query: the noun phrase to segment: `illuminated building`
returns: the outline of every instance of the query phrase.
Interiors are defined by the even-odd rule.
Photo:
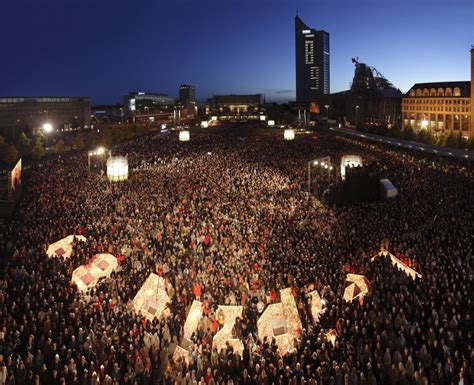
[[[458,81],[423,83],[417,83],[405,94],[402,102],[403,128],[407,127],[411,127],[416,130],[425,129],[430,129],[437,133],[448,133],[451,131],[456,134],[460,133],[466,138],[474,136],[474,118],[472,113],[474,106],[474,86],[472,79],[474,75],[474,48],[471,48],[471,81]]]
[[[195,105],[196,101],[195,90],[195,86],[190,85],[182,84],[179,89],[179,99],[182,105],[186,107],[190,105]]]
[[[46,122],[51,124],[54,129],[65,130],[88,127],[90,123],[91,110],[89,97],[47,97],[0,97],[0,129],[6,129],[7,131],[13,128],[18,130],[25,129],[35,130],[43,126]]]
[[[174,98],[164,94],[141,92],[131,92],[123,98],[123,102],[124,114],[126,118],[130,118],[134,121],[152,118],[165,118],[167,119],[173,116],[176,100]]]
[[[329,94],[330,90],[329,41],[329,33],[323,30],[319,31],[309,27],[297,16],[295,18],[295,40],[296,62],[296,103],[308,103],[320,100],[322,95]]]
[[[211,110],[218,115],[220,119],[240,118],[259,119],[259,111],[262,101],[262,94],[255,94],[253,95],[216,95],[209,99]]]

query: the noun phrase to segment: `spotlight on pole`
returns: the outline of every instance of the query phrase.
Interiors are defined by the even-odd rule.
[[[53,130],[52,124],[48,122],[43,124],[43,131],[46,133],[51,133]]]

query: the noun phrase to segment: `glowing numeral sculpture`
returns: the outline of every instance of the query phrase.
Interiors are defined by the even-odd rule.
[[[301,335],[302,326],[297,309],[295,300],[291,292],[291,288],[287,288],[280,291],[281,302],[269,305],[257,322],[258,336],[261,341],[266,337],[270,342],[274,337],[280,353],[283,354],[294,350],[295,340]]]
[[[217,310],[217,314],[218,318],[222,316],[224,320],[224,324],[221,330],[216,333],[213,339],[213,347],[219,352],[226,347],[227,343],[233,347],[235,353],[237,353],[242,356],[243,351],[244,347],[242,341],[232,336],[232,332],[237,318],[242,318],[243,306],[225,306],[219,305]]]

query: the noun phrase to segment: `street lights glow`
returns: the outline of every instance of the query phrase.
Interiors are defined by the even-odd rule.
[[[424,119],[421,121],[421,127],[425,129],[427,128],[428,124],[428,120]]]
[[[43,131],[46,133],[51,133],[53,130],[52,124],[50,123],[44,123],[43,126]]]
[[[100,155],[104,154],[105,150],[103,147],[99,147],[96,151],[97,156],[98,155]]]
[[[329,114],[328,112],[330,105],[325,105],[327,116],[327,126],[329,129]]]

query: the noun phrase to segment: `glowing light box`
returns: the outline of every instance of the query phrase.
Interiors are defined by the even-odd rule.
[[[185,130],[179,132],[179,141],[184,142],[186,142],[190,140],[190,135],[189,131]]]
[[[127,158],[120,156],[110,157],[107,161],[107,176],[110,181],[122,181],[128,179],[128,162]]]
[[[284,139],[287,140],[294,140],[295,138],[295,131],[292,129],[285,129],[284,132]]]

